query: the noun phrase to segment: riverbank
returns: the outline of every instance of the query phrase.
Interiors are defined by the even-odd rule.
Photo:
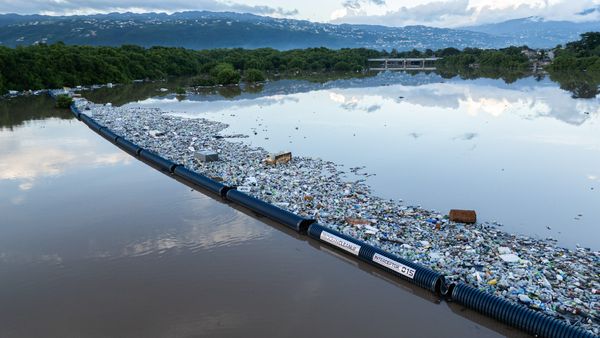
[[[242,186],[250,194],[301,215],[314,217],[322,224],[412,261],[420,263],[443,273],[452,281],[461,280],[490,292],[567,320],[598,334],[598,301],[600,253],[581,248],[574,250],[559,248],[554,241],[545,241],[505,233],[490,224],[464,225],[451,222],[435,212],[375,197],[362,179],[347,181],[343,173],[334,163],[312,158],[295,158],[289,163],[274,167],[263,164],[267,151],[230,140],[222,133],[228,125],[202,119],[192,120],[170,116],[156,109],[128,109],[89,104],[82,100],[77,102],[81,109],[88,104],[90,114],[100,123],[137,144],[189,168],[219,179],[230,185]],[[201,165],[193,159],[194,152],[201,148],[211,148],[219,153],[220,161]],[[353,172],[360,177],[360,168],[354,168]]]

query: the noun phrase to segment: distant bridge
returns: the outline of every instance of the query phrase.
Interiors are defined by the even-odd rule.
[[[437,68],[434,66],[434,62],[442,58],[432,57],[430,58],[378,58],[368,59],[368,63],[377,63],[377,65],[369,68],[369,69],[374,71],[397,70],[434,70]]]

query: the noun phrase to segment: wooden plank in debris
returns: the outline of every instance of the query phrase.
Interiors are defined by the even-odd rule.
[[[290,152],[282,152],[274,154],[270,154],[265,161],[268,164],[278,164],[287,163],[291,161],[292,159],[292,153]]]

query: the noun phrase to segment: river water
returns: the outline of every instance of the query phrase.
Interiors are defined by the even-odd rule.
[[[454,304],[440,303],[428,293],[332,251],[318,243],[196,191],[126,155],[66,113],[52,109],[48,97],[18,99],[0,103],[0,337],[207,336],[211,337],[254,336],[407,336],[416,337],[447,336],[476,337],[519,336],[518,332]],[[575,100],[551,83],[529,81],[508,85],[492,81],[448,81],[425,75],[403,79],[389,78],[338,81],[324,85],[294,81],[267,84],[264,88],[237,93],[205,93],[186,97],[159,96],[155,88],[172,84],[141,85],[89,93],[90,99],[157,107],[230,122],[228,133],[244,132],[252,137],[244,140],[271,150],[290,149],[296,154],[318,156],[351,166],[363,164],[377,193],[443,211],[451,207],[475,207],[483,219],[495,218],[508,229],[539,236],[554,236],[567,245],[577,242],[597,248],[598,227],[592,225],[597,216],[599,162],[598,99]],[[533,221],[551,219],[551,214],[561,218],[548,230]]]

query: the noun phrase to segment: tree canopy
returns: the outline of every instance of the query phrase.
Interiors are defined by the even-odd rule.
[[[446,48],[438,50],[380,51],[361,48],[332,50],[327,48],[312,48],[282,51],[266,48],[249,50],[240,48],[228,49],[194,50],[171,47],[154,47],[148,48],[132,45],[117,47],[78,46],[57,43],[50,45],[43,44],[14,48],[0,47],[0,95],[10,90],[33,90],[108,83],[129,83],[136,79],[149,80],[162,79],[173,76],[192,76],[191,84],[195,86],[208,86],[237,84],[241,81],[252,82],[262,82],[268,74],[298,75],[307,72],[354,72],[367,70],[369,58],[388,57],[442,57],[435,64],[442,76],[479,77],[500,77],[510,82],[529,72],[530,60],[524,51],[528,50],[526,46],[497,49],[466,48],[462,51],[455,48]],[[600,31],[581,34],[581,40],[567,43],[565,47],[556,51],[556,57],[549,71],[576,70],[600,72]]]
[[[600,32],[590,32],[581,34],[581,39],[577,41],[571,42],[566,44],[565,48],[556,50],[556,57],[551,66],[551,71],[579,71],[600,72]]]
[[[381,55],[381,52],[364,49],[349,49],[333,50],[325,48],[312,48],[301,50],[280,51],[268,48],[250,50],[238,49],[191,50],[182,48],[164,47],[145,48],[131,45],[116,47],[69,46],[62,43],[49,45],[39,45],[13,48],[0,47],[0,94],[10,90],[31,90],[69,86],[109,83],[127,83],[137,79],[160,79],[170,76],[199,76],[199,82],[209,85],[216,84],[237,84],[244,73],[256,79],[262,78],[256,72],[266,72],[306,71],[363,70],[367,65],[367,58]]]

